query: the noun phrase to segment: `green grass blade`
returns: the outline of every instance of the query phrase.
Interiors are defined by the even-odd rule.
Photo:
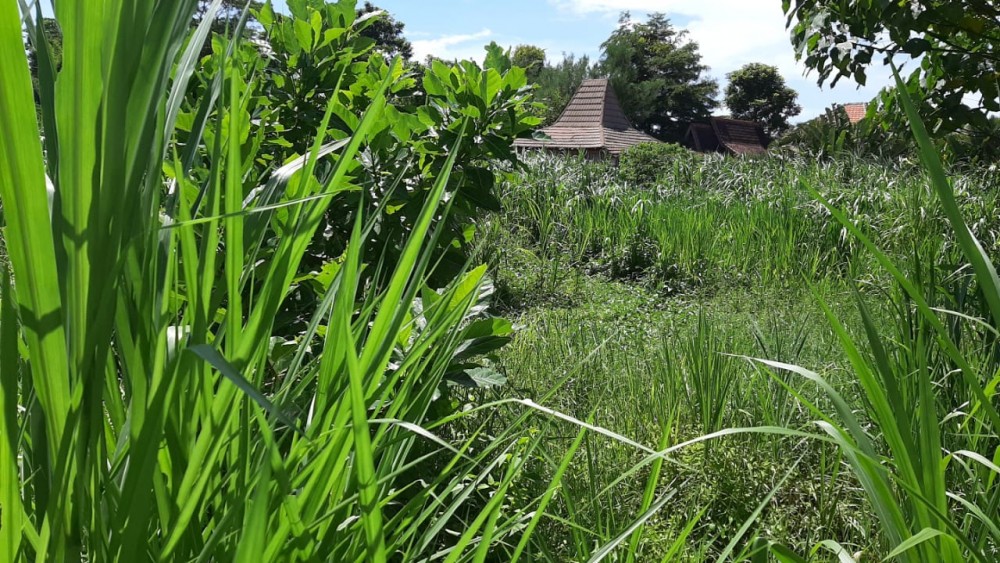
[[[242,162],[240,142],[240,121],[239,116],[242,112],[239,75],[235,68],[231,68],[229,80],[229,119],[227,135],[227,146],[225,178],[224,210],[227,216],[224,222],[226,251],[225,256],[225,274],[228,303],[225,327],[226,331],[226,349],[230,357],[239,362],[247,359],[236,357],[237,347],[242,340],[243,322],[242,278],[244,271],[244,221],[238,214],[243,208]]]
[[[356,351],[353,335],[350,330],[352,307],[337,307],[342,314],[333,319],[339,333],[339,340],[344,343],[347,372],[349,379],[349,401],[355,449],[355,466],[358,482],[362,524],[364,528],[367,548],[367,560],[377,563],[383,563],[387,558],[383,528],[383,519],[377,493],[375,462],[369,431],[368,416],[368,402],[365,396],[365,377],[378,377],[380,373],[364,372]],[[347,257],[341,271],[347,282],[341,285],[340,299],[344,302],[352,302],[356,289],[357,269],[360,262],[361,224],[360,218],[355,224]],[[398,306],[396,302],[389,302],[391,306]]]
[[[296,430],[299,434],[303,434],[302,430],[298,428],[297,422],[283,412],[265,397],[230,363],[214,348],[205,344],[191,345],[187,350],[201,358],[211,365],[269,414],[291,428]]]
[[[661,559],[661,563],[665,563],[676,560],[681,551],[684,547],[688,539],[691,535],[694,529],[701,520],[708,508],[706,506],[685,524],[685,526],[671,544],[670,547]]]
[[[923,543],[945,534],[939,530],[928,528],[924,528],[901,543],[884,558],[882,560],[883,562],[891,560],[916,547]]]
[[[45,173],[28,69],[16,5],[10,1],[0,4],[0,73],[4,78],[4,86],[0,91],[0,119],[4,124],[4,134],[0,136],[0,199],[8,211],[16,209],[17,213],[6,212],[5,242],[19,290],[17,295],[25,338],[31,354],[32,374],[49,429],[50,453],[55,456],[69,408],[70,390],[65,333],[62,322],[62,303],[54,240],[51,229]]]
[[[647,511],[642,514],[615,538],[597,550],[589,559],[587,563],[596,563],[603,560],[607,557],[620,545],[630,538],[635,532],[639,528],[647,521],[661,510],[676,494],[676,488],[666,493],[651,506]]]
[[[562,486],[562,480],[583,440],[586,434],[587,429],[581,429],[567,451],[563,456],[550,483],[538,505],[531,520],[525,529],[519,542],[511,558],[511,563],[517,563],[532,538],[533,533],[558,489]]]
[[[22,540],[22,529],[26,524],[18,471],[18,406],[19,388],[18,381],[20,376],[18,346],[19,335],[16,312],[11,289],[9,273],[4,263],[0,260],[0,520],[0,559],[17,562]]]
[[[646,484],[643,494],[642,505],[639,512],[644,512],[649,509],[654,499],[657,488],[659,484],[664,458],[657,458],[653,463]],[[664,420],[661,424],[661,434],[657,449],[662,451],[668,447],[674,422],[674,416],[671,412],[664,415]],[[634,561],[634,554],[638,551],[642,537],[643,528],[641,527],[634,532],[629,544],[629,549],[626,555],[628,562]]]
[[[895,91],[906,113],[913,134],[919,148],[919,156],[926,172],[930,175],[931,183],[956,236],[964,254],[971,264],[993,317],[994,326],[1000,327],[1000,278],[988,255],[970,230],[963,217],[954,195],[954,191],[945,171],[938,152],[935,148],[905,85],[902,80],[897,69],[893,65],[893,75],[897,86]]]
[[[742,525],[716,560],[720,563],[724,562],[733,552],[746,533],[756,521],[775,495],[789,478],[798,466],[802,458],[799,458],[789,469],[779,482],[776,485],[762,500]]]

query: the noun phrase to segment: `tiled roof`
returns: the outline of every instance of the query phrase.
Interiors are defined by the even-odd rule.
[[[767,139],[760,124],[748,121],[714,117],[710,120],[720,144],[735,154],[761,154],[766,153]]]
[[[551,140],[521,139],[515,140],[515,146],[523,148],[542,148],[560,150],[589,149],[605,150],[612,154],[619,154],[630,146],[645,142],[658,142],[656,139],[631,127],[611,86],[607,79],[586,79],[581,85],[557,121],[552,125],[541,130]]]
[[[860,102],[862,103],[851,103],[843,104],[842,106],[851,124],[857,123],[865,117],[867,110],[867,103]]]
[[[713,152],[721,149],[736,154],[761,154],[766,153],[768,141],[761,125],[755,122],[718,117],[711,117],[709,124],[697,123],[691,124],[685,137],[685,142],[699,152]]]
[[[689,127],[684,142],[691,148],[699,152],[714,152],[719,150],[719,140],[710,124],[702,123],[692,123]]]

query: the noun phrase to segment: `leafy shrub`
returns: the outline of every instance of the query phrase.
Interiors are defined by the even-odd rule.
[[[678,162],[687,162],[693,159],[694,153],[678,144],[672,143],[655,143],[651,142],[636,145],[623,152],[620,159],[620,177],[628,183],[641,186],[652,186],[669,170]]]
[[[879,125],[878,120],[866,118],[856,123],[851,123],[845,110],[841,107],[827,109],[824,114],[796,126],[776,141],[775,147],[797,154],[826,159],[851,155],[867,158],[879,158],[893,160],[913,153],[913,145],[909,138],[884,129]]]
[[[434,221],[440,233],[433,241],[437,266],[430,274],[432,287],[442,288],[463,270],[475,239],[477,222],[484,211],[498,209],[493,171],[487,164],[498,160],[517,161],[509,142],[518,135],[527,135],[539,121],[528,113],[533,108],[523,69],[515,69],[499,46],[490,46],[483,69],[469,61],[448,65],[436,60],[429,68],[390,64],[366,33],[378,18],[355,16],[354,3],[305,0],[289,5],[290,14],[275,13],[267,3],[256,13],[267,47],[264,57],[259,46],[245,43],[232,46],[219,36],[214,39],[213,53],[196,72],[180,118],[180,143],[185,143],[189,131],[200,131],[199,121],[212,114],[206,103],[215,84],[226,75],[226,58],[247,77],[261,77],[248,82],[242,114],[241,143],[247,154],[244,169],[248,182],[263,184],[272,171],[309,152],[317,124],[323,121],[329,107],[330,148],[353,135],[360,123],[353,109],[368,106],[380,95],[386,97],[387,107],[374,126],[363,153],[350,172],[345,190],[332,200],[302,260],[302,272],[322,272],[345,251],[357,216],[377,216],[376,223],[364,238],[366,256],[382,256],[389,264],[396,262],[436,179],[440,176],[456,140],[470,131],[481,132],[481,142],[465,144],[456,158],[446,189],[451,201],[447,220]],[[279,320],[290,332],[303,330],[322,290],[312,279],[297,286]],[[189,172],[200,185],[213,175],[213,132],[209,130]],[[253,193],[263,205],[279,204],[295,197],[268,189]],[[377,268],[363,272],[362,287],[369,281],[381,284]],[[321,183],[331,168],[319,161],[314,178]],[[390,75],[391,87],[382,93],[378,85]]]

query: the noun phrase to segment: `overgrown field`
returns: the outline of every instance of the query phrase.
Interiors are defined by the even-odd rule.
[[[813,430],[819,413],[837,412],[830,395],[808,378],[749,359],[762,358],[807,367],[831,384],[863,422],[873,407],[837,332],[824,315],[824,306],[844,324],[843,337],[865,340],[865,325],[857,307],[864,306],[872,329],[894,347],[888,367],[910,386],[922,370],[929,370],[944,393],[937,402],[941,418],[960,418],[969,398],[932,344],[912,302],[878,260],[826,207],[839,208],[922,289],[931,307],[985,315],[948,224],[925,173],[915,164],[844,160],[820,162],[775,156],[757,160],[691,156],[666,163],[641,186],[626,180],[629,171],[571,158],[530,156],[524,169],[512,172],[503,188],[504,211],[491,217],[483,251],[491,265],[501,302],[520,328],[498,360],[510,384],[499,396],[526,397],[621,436],[588,434],[565,471],[545,535],[552,559],[583,560],[593,544],[607,543],[645,511],[656,494],[669,494],[670,501],[646,522],[636,560],[660,559],[685,534],[688,543],[669,556],[696,561],[719,558],[756,533],[805,554],[824,540],[835,539],[851,554],[874,561],[888,555],[877,515],[839,449],[828,442],[775,432],[742,433],[684,447],[660,466],[651,464],[646,450],[623,442],[623,436],[651,449],[662,449],[729,428],[770,427]],[[954,183],[961,211],[977,220],[970,226],[991,256],[998,256],[997,186],[992,175],[979,170],[955,174]],[[538,495],[574,446],[575,424],[538,422],[547,445],[538,463]],[[966,343],[991,371],[996,367],[992,335],[973,327]],[[952,317],[948,323],[957,343],[969,329]],[[820,551],[819,559],[837,558],[833,551]]]

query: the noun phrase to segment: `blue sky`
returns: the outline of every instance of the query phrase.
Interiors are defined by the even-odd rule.
[[[855,83],[843,79],[834,89],[816,86],[815,75],[804,76],[804,68],[796,63],[788,38],[780,0],[514,0],[500,1],[478,0],[375,0],[376,4],[405,24],[405,35],[413,43],[418,59],[430,54],[445,58],[482,58],[484,45],[492,41],[508,47],[520,44],[532,44],[544,48],[550,61],[560,60],[564,54],[588,55],[595,60],[600,56],[600,45],[616,27],[620,11],[629,10],[637,19],[654,10],[666,13],[676,27],[688,29],[691,39],[696,41],[711,75],[724,87],[725,74],[749,62],[762,62],[777,66],[790,86],[798,92],[803,112],[797,121],[814,117],[832,104],[869,100],[890,81],[890,74],[882,68],[872,68],[867,87],[859,89]]]
[[[676,27],[686,29],[690,38],[698,43],[704,61],[710,68],[709,73],[725,88],[725,74],[749,62],[761,62],[777,66],[789,85],[798,92],[802,113],[795,122],[815,117],[833,104],[870,100],[891,81],[891,75],[885,67],[874,67],[868,71],[868,84],[860,89],[853,81],[843,80],[834,88],[817,86],[814,73],[806,77],[804,67],[796,63],[785,26],[780,0],[372,0],[406,25],[405,34],[412,43],[418,60],[430,54],[445,58],[483,58],[483,47],[492,40],[508,48],[521,44],[533,44],[545,49],[549,61],[559,61],[564,54],[587,55],[596,61],[600,55],[600,45],[617,26],[619,14],[628,9],[637,20],[654,11],[666,13]],[[284,10],[284,0],[274,0],[277,10]],[[726,113],[726,107],[720,107],[719,113]]]

